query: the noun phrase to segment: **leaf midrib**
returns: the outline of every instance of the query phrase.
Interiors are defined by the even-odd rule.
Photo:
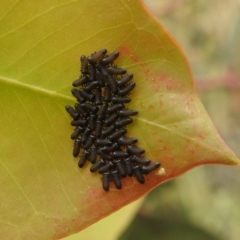
[[[0,82],[3,82],[7,84],[11,84],[16,86],[31,90],[32,91],[34,91],[46,94],[50,96],[52,96],[67,100],[73,101],[74,98],[69,96],[64,95],[57,92],[42,88],[32,85],[20,82],[14,79],[5,77],[0,75]]]

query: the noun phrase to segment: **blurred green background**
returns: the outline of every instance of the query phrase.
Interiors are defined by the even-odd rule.
[[[212,166],[197,167],[176,179],[159,186],[143,199],[131,204],[79,233],[65,238],[65,240],[96,240],[100,239],[109,240],[182,240],[240,240],[240,209],[239,205],[240,199],[240,167]],[[204,105],[220,134],[225,141],[240,159],[240,22],[240,0],[211,0],[144,0],[145,5],[162,23],[179,44],[188,58],[200,97]]]

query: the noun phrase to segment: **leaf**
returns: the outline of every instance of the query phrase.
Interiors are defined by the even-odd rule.
[[[2,1],[0,28],[0,97],[0,109],[2,114],[0,122],[2,136],[0,146],[0,182],[1,186],[0,201],[0,235],[2,239],[58,239],[76,232],[86,227],[140,197],[162,182],[177,176],[194,166],[211,163],[232,165],[240,162],[231,150],[226,146],[217,133],[198,98],[186,60],[179,48],[158,22],[150,16],[139,2],[123,0],[103,1],[72,0],[46,1],[9,1]],[[88,55],[95,51],[106,47],[110,52],[120,50],[120,56],[116,63],[134,74],[134,81],[138,85],[131,96],[133,100],[129,108],[138,109],[139,115],[134,118],[134,123],[128,128],[129,136],[139,137],[139,146],[146,148],[146,157],[162,163],[162,171],[146,176],[147,184],[139,185],[134,178],[123,179],[123,190],[119,191],[113,188],[107,193],[102,190],[100,176],[89,172],[89,166],[78,170],[77,160],[71,156],[73,142],[68,138],[73,130],[70,124],[70,118],[63,107],[67,104],[73,105],[75,101],[71,95],[71,82],[79,76],[79,56],[83,54]]]

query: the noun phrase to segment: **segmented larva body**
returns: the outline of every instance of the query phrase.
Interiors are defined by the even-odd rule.
[[[145,150],[137,146],[138,138],[127,137],[127,126],[133,122],[132,116],[138,115],[138,110],[127,109],[124,105],[132,101],[128,94],[135,88],[136,83],[131,81],[133,78],[133,74],[127,74],[126,69],[116,67],[113,62],[118,58],[120,52],[114,52],[108,55],[106,48],[92,54],[88,57],[82,55],[80,58],[81,67],[80,68],[81,74],[79,78],[72,82],[72,95],[76,98],[77,102],[74,107],[68,106],[64,107],[72,118],[71,125],[75,127],[70,139],[74,139],[73,156],[79,158],[78,167],[83,168],[87,162],[91,163],[90,171],[102,174],[102,186],[105,191],[108,191],[112,181],[117,189],[122,189],[122,178],[135,176],[136,180],[142,184],[145,182],[144,176],[160,167],[160,162],[152,162],[142,156],[145,152]]]

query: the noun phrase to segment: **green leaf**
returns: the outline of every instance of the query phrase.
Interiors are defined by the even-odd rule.
[[[162,182],[177,176],[194,166],[211,163],[232,165],[240,162],[231,150],[226,146],[217,133],[198,98],[187,63],[181,51],[161,25],[150,15],[138,1],[117,0],[107,1],[68,0],[50,1],[45,0],[40,2],[27,0],[21,1],[2,0],[1,5],[0,16],[0,110],[2,114],[0,120],[1,131],[0,148],[0,182],[1,186],[0,201],[0,239],[58,239],[76,232],[88,226],[140,197]],[[101,48],[107,48],[109,52],[120,50],[120,57],[115,63],[134,74],[134,80],[137,85],[131,96],[133,100],[129,108],[138,109],[139,115],[134,118],[134,123],[128,128],[129,136],[139,137],[139,146],[146,148],[146,156],[154,161],[161,161],[162,167],[161,171],[147,175],[145,185],[138,184],[134,178],[123,179],[123,190],[119,191],[113,188],[107,193],[102,190],[100,176],[89,172],[89,166],[78,170],[76,159],[71,156],[73,142],[68,138],[73,130],[70,124],[70,118],[63,107],[67,104],[73,105],[75,100],[71,95],[71,82],[79,77],[79,56],[83,54],[88,55]]]

